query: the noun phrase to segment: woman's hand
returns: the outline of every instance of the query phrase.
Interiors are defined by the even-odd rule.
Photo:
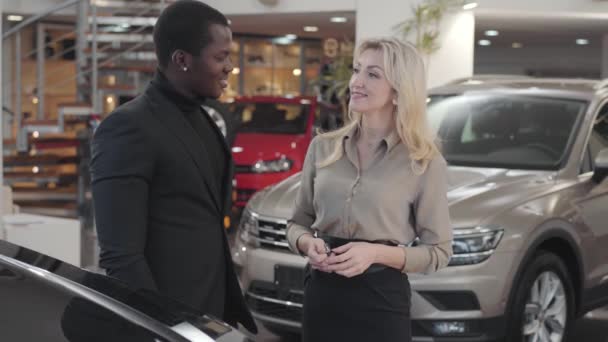
[[[313,237],[312,235],[307,234],[300,237],[298,243],[298,247],[301,251],[307,255],[309,259],[309,263],[313,269],[316,269],[321,271],[328,272],[327,267],[328,266],[326,261],[328,257],[327,250],[325,246],[325,243],[322,239]]]
[[[326,267],[327,271],[336,273],[349,278],[364,273],[370,266],[370,265],[376,262],[377,252],[377,246],[374,244],[363,242],[352,242],[331,250],[335,253],[335,254],[328,257],[325,262],[328,266]]]

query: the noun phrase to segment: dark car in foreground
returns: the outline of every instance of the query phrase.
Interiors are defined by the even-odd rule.
[[[240,332],[219,320],[151,291],[131,289],[122,282],[104,275],[87,271],[29,249],[0,240],[0,341],[92,342],[97,341],[202,342],[244,342],[252,341]]]

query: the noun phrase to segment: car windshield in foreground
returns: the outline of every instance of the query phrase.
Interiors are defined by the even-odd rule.
[[[248,133],[289,134],[304,134],[306,131],[310,107],[310,104],[292,104],[261,102],[235,102],[231,104],[231,110],[240,123],[239,132]]]
[[[523,169],[552,170],[559,169],[566,158],[578,124],[585,111],[587,104],[581,101],[531,96],[488,93],[476,93],[445,96],[430,96],[428,106],[428,117],[430,125],[436,130],[441,141],[443,154],[447,161],[453,165]]]

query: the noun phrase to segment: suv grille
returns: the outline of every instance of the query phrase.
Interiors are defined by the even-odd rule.
[[[287,224],[286,220],[272,219],[264,217],[261,217],[257,219],[258,224],[258,240],[261,246],[272,249],[289,250],[289,246],[287,242],[286,235],[286,230]]]
[[[269,316],[279,318],[298,323],[301,323],[302,315],[303,291],[292,290],[282,294],[280,290],[273,284],[260,281],[253,281],[248,290],[245,297],[248,305],[255,312]]]
[[[235,173],[252,173],[251,168],[252,170],[251,165],[235,165]]]

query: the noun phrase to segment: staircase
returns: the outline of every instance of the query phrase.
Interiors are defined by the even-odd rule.
[[[78,219],[85,234],[94,235],[89,173],[88,169],[90,141],[94,130],[102,119],[117,106],[136,96],[152,76],[156,65],[152,39],[153,24],[166,3],[161,0],[68,0],[41,13],[4,27],[2,35],[4,56],[2,68],[11,72],[3,74],[2,85],[4,94],[2,106],[3,128],[3,161],[4,183],[12,188],[14,201],[22,213],[28,213]],[[83,260],[84,265],[93,263],[89,260]]]

